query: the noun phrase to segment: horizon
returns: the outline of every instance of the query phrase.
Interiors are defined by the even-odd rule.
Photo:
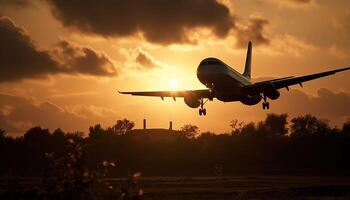
[[[208,133],[217,135],[221,135],[234,134],[232,133],[252,123],[257,129],[261,123],[266,123],[266,119],[270,116],[281,116],[286,115],[286,122],[285,126],[287,131],[285,135],[289,136],[291,132],[293,124],[293,120],[301,117],[305,117],[309,116],[314,117],[321,122],[328,126],[329,129],[340,130],[344,129],[350,123],[350,119],[342,124],[338,125],[334,125],[330,120],[321,118],[308,114],[300,116],[292,117],[285,113],[280,114],[271,112],[266,114],[265,118],[261,120],[256,122],[252,121],[248,122],[240,121],[237,119],[233,119],[226,125],[231,128],[229,128],[224,132],[215,132],[211,131],[203,130],[198,126],[190,122],[181,125],[173,126],[177,124],[172,121],[168,121],[168,126],[159,127],[153,126],[149,126],[149,122],[147,119],[143,119],[141,124],[130,119],[124,118],[119,119],[111,125],[103,125],[99,123],[91,124],[87,127],[86,126],[86,131],[76,130],[71,131],[67,131],[59,127],[52,129],[46,127],[36,126],[30,127],[22,133],[11,133],[4,130],[0,128],[0,131],[3,130],[6,137],[18,138],[22,137],[31,130],[35,128],[40,128],[44,130],[48,130],[52,134],[58,130],[62,131],[66,133],[79,134],[84,138],[89,137],[91,127],[92,128],[98,126],[105,130],[107,130],[115,126],[120,122],[125,120],[133,124],[129,131],[141,131],[139,130],[148,131],[156,131],[154,130],[177,132],[183,132],[186,126],[191,126],[196,127],[197,136],[203,135]],[[233,128],[233,123],[236,125]]]

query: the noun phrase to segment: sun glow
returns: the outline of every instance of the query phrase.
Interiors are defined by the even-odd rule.
[[[168,83],[169,83],[170,88],[172,89],[176,89],[178,86],[178,80],[175,78],[170,78]]]

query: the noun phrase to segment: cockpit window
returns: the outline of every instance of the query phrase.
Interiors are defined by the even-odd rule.
[[[211,60],[207,61],[203,61],[199,64],[202,65],[220,65],[221,63],[217,61]]]
[[[199,64],[201,65],[205,65],[206,63],[206,61],[203,61]]]
[[[220,65],[220,63],[216,61],[208,61],[207,64],[210,65]]]

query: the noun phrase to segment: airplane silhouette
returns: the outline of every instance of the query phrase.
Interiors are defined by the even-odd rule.
[[[289,91],[289,86],[298,84],[302,87],[302,83],[311,80],[327,76],[350,69],[349,67],[308,75],[297,77],[292,76],[253,83],[252,84],[251,79],[252,42],[248,42],[248,46],[244,73],[241,74],[217,58],[207,58],[201,61],[197,69],[197,77],[201,83],[205,85],[208,89],[196,90],[174,91],[152,91],[130,92],[118,92],[122,94],[128,94],[140,96],[154,96],[161,97],[162,101],[166,97],[171,97],[175,99],[177,97],[183,97],[185,104],[192,108],[199,108],[199,115],[206,115],[205,103],[209,100],[211,101],[215,98],[224,102],[230,102],[239,101],[246,105],[256,105],[263,99],[262,108],[265,109],[269,109],[270,105],[269,104],[268,99],[275,100],[279,98],[280,94],[279,89],[285,88]]]

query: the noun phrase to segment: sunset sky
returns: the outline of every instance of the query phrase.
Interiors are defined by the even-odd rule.
[[[38,126],[52,130],[60,127],[65,131],[87,131],[89,126],[97,123],[110,127],[117,119],[126,118],[136,122],[136,128],[142,128],[142,119],[147,118],[149,128],[168,128],[169,121],[173,121],[175,130],[187,123],[197,124],[201,131],[224,132],[230,130],[230,120],[235,119],[246,122],[263,120],[268,112],[287,113],[292,117],[309,113],[332,121],[332,125],[338,125],[350,119],[350,72],[345,72],[306,83],[303,89],[294,85],[288,93],[284,88],[280,99],[270,102],[270,111],[262,110],[261,105],[245,106],[239,102],[225,103],[216,100],[205,105],[209,114],[205,117],[198,115],[198,110],[187,107],[181,98],[175,100],[150,97],[136,97],[118,94],[117,90],[124,91],[199,89],[205,87],[197,80],[196,69],[201,60],[207,57],[216,57],[242,73],[245,59],[247,41],[251,40],[254,45],[253,51],[252,76],[255,81],[272,78],[313,73],[350,66],[350,2],[346,0],[195,0],[164,1],[160,0],[122,0],[118,1],[102,0],[97,1],[75,0],[68,1],[56,0],[0,0],[0,128],[11,134],[18,135],[23,134],[29,127]]]

